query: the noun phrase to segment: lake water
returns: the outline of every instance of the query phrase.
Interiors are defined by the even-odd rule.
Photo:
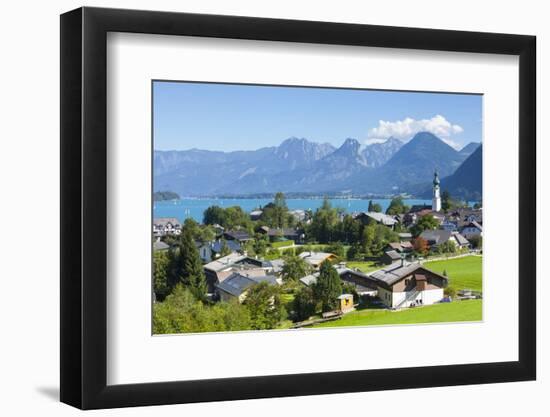
[[[185,199],[173,201],[160,201],[154,202],[154,217],[174,217],[182,222],[187,218],[191,217],[198,222],[202,222],[203,212],[209,207],[215,205],[225,208],[233,206],[240,206],[244,211],[248,212],[274,201],[271,199],[213,199]],[[332,207],[342,208],[349,213],[368,210],[369,199],[330,199]],[[310,199],[303,198],[299,199],[286,199],[287,206],[291,210],[297,209],[310,210],[314,211],[322,205],[324,199]],[[426,204],[431,205],[431,200],[411,199],[404,199],[405,204],[410,206],[415,205]],[[384,212],[390,204],[391,199],[372,199],[373,202],[380,204]]]

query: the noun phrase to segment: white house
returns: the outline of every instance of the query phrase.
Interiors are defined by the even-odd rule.
[[[370,273],[368,277],[375,282],[378,288],[378,296],[383,303],[391,308],[403,308],[418,305],[427,305],[436,303],[440,301],[444,298],[444,289],[448,283],[448,279],[444,276],[430,270],[418,263],[408,263],[404,262],[397,262],[383,269]]]
[[[153,234],[157,237],[167,235],[181,235],[181,225],[179,221],[175,218],[170,218],[164,217],[166,218],[155,218],[153,221]]]
[[[462,228],[461,233],[466,239],[470,239],[473,237],[478,237],[482,236],[482,225],[480,224],[476,221],[472,221],[468,223]]]
[[[465,248],[469,246],[469,243],[467,239],[459,233],[448,230],[424,230],[420,235],[421,238],[425,239],[428,243],[431,249],[434,250],[440,245],[449,241],[454,244],[458,248]]]

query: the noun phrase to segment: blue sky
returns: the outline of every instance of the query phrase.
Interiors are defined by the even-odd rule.
[[[330,143],[339,147],[347,137],[353,137],[365,144],[383,141],[391,136],[407,141],[417,132],[424,130],[431,131],[456,148],[460,148],[470,142],[482,142],[482,96],[461,94],[421,93],[363,90],[262,86],[155,81],[153,86],[154,120],[154,150],[182,150],[194,148],[225,151],[242,150],[252,150],[267,146],[276,146],[289,137],[303,137],[311,141]]]

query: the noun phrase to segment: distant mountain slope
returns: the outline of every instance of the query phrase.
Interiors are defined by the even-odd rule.
[[[463,155],[466,158],[472,154],[481,144],[482,143],[476,142],[470,142],[459,151],[459,153]]]
[[[378,170],[377,177],[382,180],[394,190],[402,192],[410,192],[410,189],[421,183],[430,182],[433,176],[434,170],[438,171],[442,177],[452,174],[464,159],[456,150],[431,133],[425,132],[420,132],[413,137],[407,144],[403,145],[387,163]]]
[[[299,169],[293,170],[285,170],[275,175],[269,175],[253,174],[234,183],[234,189],[246,190],[250,193],[260,193],[273,192],[277,190],[297,192],[327,192],[340,191],[346,189],[349,180],[363,171],[367,169],[367,163],[360,151],[362,145],[355,139],[348,137],[340,147],[333,152],[316,161],[310,166],[303,166]]]
[[[383,165],[403,146],[403,142],[395,138],[391,137],[383,143],[375,143],[368,146],[363,150],[362,154],[365,159],[368,166],[374,168],[379,167]]]
[[[154,151],[154,190],[168,189],[187,196],[236,192],[230,188],[237,182],[250,176],[244,183],[264,182],[264,180],[272,178],[276,173],[291,171],[295,169],[301,170],[310,168],[316,161],[333,152],[335,148],[329,144],[320,144],[292,137],[284,141],[277,147],[267,147],[252,151],[245,151],[223,152],[194,149],[182,151]]]
[[[453,174],[441,179],[441,189],[449,191],[451,196],[460,198],[471,201],[477,201],[482,199],[483,186],[482,181],[482,146],[480,145],[462,164]]]

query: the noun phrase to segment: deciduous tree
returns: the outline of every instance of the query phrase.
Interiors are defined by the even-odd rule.
[[[305,260],[298,256],[289,256],[284,256],[284,265],[282,269],[281,276],[284,281],[296,281],[301,278],[311,273],[311,267]]]

